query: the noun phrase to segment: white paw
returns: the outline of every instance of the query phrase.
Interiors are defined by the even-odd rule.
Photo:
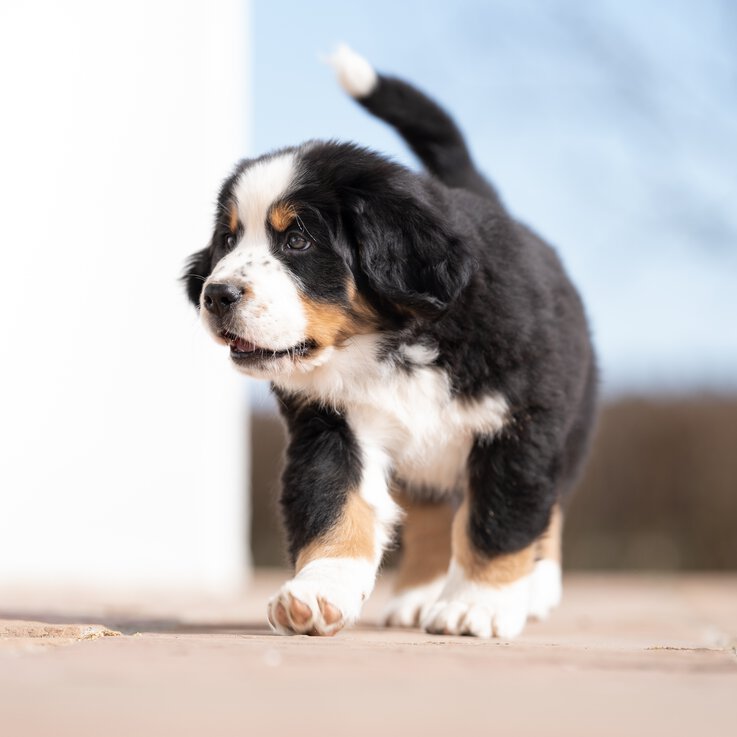
[[[443,576],[431,582],[404,590],[392,597],[383,612],[382,619],[383,626],[408,627],[417,627],[432,604],[436,601],[444,586],[445,577]]]
[[[377,74],[369,62],[363,57],[354,51],[344,43],[338,46],[334,53],[327,58],[328,63],[332,66],[336,73],[340,84],[345,91],[355,98],[362,98],[368,96],[376,87],[378,80]]]
[[[422,627],[430,633],[460,635],[471,635],[484,638],[497,637],[508,640],[520,634],[526,623],[530,593],[531,575],[504,586],[494,587],[469,581],[455,562],[451,562],[448,580],[437,602],[431,606],[422,620]]]
[[[302,634],[333,635],[345,626],[356,621],[360,613],[364,601],[373,588],[376,567],[365,559],[325,558],[310,562],[292,579],[283,585],[268,604],[268,619],[273,629],[280,634]]]
[[[531,578],[531,585],[529,611],[529,616],[542,621],[547,618],[553,608],[559,605],[562,595],[562,576],[560,564],[552,560],[544,559],[536,562]]]

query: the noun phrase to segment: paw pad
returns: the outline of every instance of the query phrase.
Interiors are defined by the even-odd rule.
[[[268,617],[270,623],[275,630],[282,634],[335,635],[343,626],[343,615],[339,608],[322,598],[318,598],[314,602],[309,604],[290,593],[281,593],[269,604]]]
[[[289,613],[292,622],[299,626],[305,626],[311,621],[313,614],[309,606],[298,599],[294,597],[289,597],[290,602]]]

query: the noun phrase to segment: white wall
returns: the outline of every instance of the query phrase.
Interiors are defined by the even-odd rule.
[[[246,2],[208,0],[99,2],[39,0],[5,0],[0,7],[0,263],[3,305],[0,311],[0,582],[48,582],[124,586],[225,589],[241,584],[246,572],[244,486],[246,477],[246,415],[244,382],[227,365],[227,355],[203,333],[177,279],[186,256],[207,243],[217,187],[237,158],[245,154],[248,43]]]

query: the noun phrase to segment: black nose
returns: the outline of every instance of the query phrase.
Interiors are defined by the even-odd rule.
[[[242,289],[231,284],[223,283],[212,283],[207,286],[204,291],[203,300],[205,308],[210,312],[222,317],[229,309],[241,299],[243,293]]]

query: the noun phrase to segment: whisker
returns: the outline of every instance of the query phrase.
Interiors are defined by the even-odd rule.
[[[298,224],[299,228],[308,234],[313,241],[317,240],[315,238],[310,232],[304,224],[304,223],[298,214],[295,217]]]

